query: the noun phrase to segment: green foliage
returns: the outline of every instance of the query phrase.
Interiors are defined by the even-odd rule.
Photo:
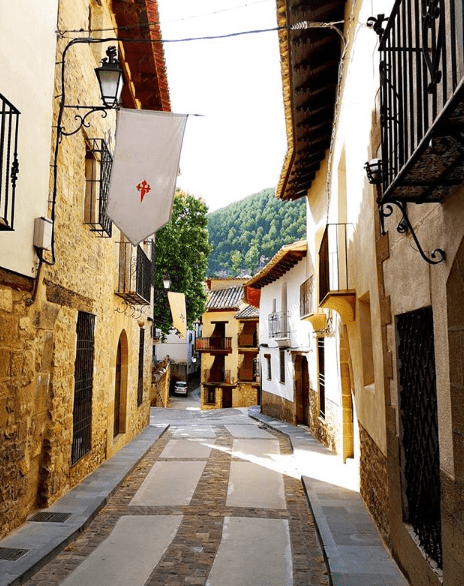
[[[212,247],[212,252],[209,258],[207,275],[212,276],[235,276],[243,270],[252,275],[259,267],[263,265],[284,245],[306,237],[306,207],[304,198],[291,202],[283,202],[275,198],[274,189],[267,189],[208,215],[209,242]]]
[[[207,214],[208,208],[202,200],[177,189],[173,203],[173,209],[170,221],[157,232],[155,241],[154,274],[155,299],[154,304],[154,324],[165,334],[169,333],[172,322],[167,296],[163,289],[163,277],[165,273],[171,280],[171,291],[184,293],[186,299],[187,321],[187,327],[191,328],[195,320],[199,318],[205,310],[206,296],[203,284],[205,280],[209,253],[212,249],[208,243],[208,234],[207,229],[208,221]]]

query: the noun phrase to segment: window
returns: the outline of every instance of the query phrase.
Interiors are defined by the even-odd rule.
[[[371,314],[371,310],[369,300],[369,295],[360,298],[358,307],[361,338],[361,346],[363,375],[363,382],[364,386],[372,385],[374,382],[374,367],[373,344],[372,337]]]
[[[440,467],[437,400],[433,321],[432,308],[428,307],[409,313],[397,316],[398,354],[401,417],[402,423],[402,443],[404,458],[403,468],[405,483],[405,514],[427,555],[435,561],[439,567],[443,568],[443,560],[441,536],[440,483]]]
[[[0,231],[9,231],[14,230],[14,221],[15,195],[17,176],[19,172],[18,149],[18,138],[19,118],[20,112],[0,93]]]
[[[267,362],[267,380],[272,380],[272,375],[271,360],[271,356],[268,354],[267,354],[264,356]]]
[[[325,338],[318,338],[317,342],[318,348],[318,372],[319,394],[319,416],[323,419],[325,419],[325,412],[326,408],[325,399]]]
[[[285,383],[285,350],[281,349],[279,352],[280,364],[280,381],[281,383]]]
[[[118,288],[115,294],[123,298],[128,304],[135,305],[148,305],[150,302],[152,282],[151,277],[151,271],[152,263],[140,245],[135,247],[121,234],[121,242],[119,242],[119,265]]]
[[[106,213],[110,179],[112,164],[112,159],[104,139],[91,139],[87,145],[85,164],[85,175],[86,181],[85,188],[84,211],[84,223],[90,226],[90,230],[102,237],[110,237],[112,233],[112,223]]]
[[[216,400],[215,395],[215,389],[213,388],[209,388],[206,392],[206,402],[209,404],[215,404]]]
[[[77,337],[75,367],[75,379],[73,421],[73,435],[71,463],[74,464],[90,451],[91,447],[92,392],[93,386],[94,340],[95,316],[84,312],[79,312],[76,329]]]
[[[137,399],[137,406],[141,405],[143,401],[144,371],[144,348],[145,330],[140,327],[139,346],[138,376]]]

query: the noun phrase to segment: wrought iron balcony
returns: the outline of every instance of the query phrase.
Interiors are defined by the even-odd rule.
[[[455,185],[464,183],[464,143],[462,139],[464,128],[464,68],[462,34],[464,23],[463,3],[456,0],[397,0],[387,23],[383,29],[383,14],[369,20],[380,37],[380,50],[382,149],[382,171],[383,189],[382,204],[411,202],[420,203],[441,201]]]
[[[232,352],[232,337],[216,337],[201,337],[196,339],[195,343],[195,347],[196,351],[200,352],[204,352],[222,354],[228,354]]]
[[[275,312],[268,315],[268,326],[269,338],[274,339],[285,339],[289,338],[289,311],[284,311],[282,312]]]
[[[321,308],[333,309],[338,312],[343,322],[354,321],[355,303],[355,292],[350,287],[350,281],[348,257],[348,243],[351,238],[352,224],[328,224],[323,235],[319,252],[319,304]]]
[[[19,172],[18,151],[18,137],[19,119],[20,113],[4,96],[0,94],[0,231],[9,231],[14,230],[15,195],[17,176]]]
[[[216,368],[212,368],[205,371],[205,378],[204,382],[207,384],[233,384],[231,376],[231,371],[229,370],[220,369]]]
[[[124,241],[119,243],[120,247],[119,252],[119,267],[118,288],[115,294],[121,297],[128,303],[132,305],[146,305],[150,304],[152,282],[151,275],[151,262],[140,246],[135,247],[128,242]]]

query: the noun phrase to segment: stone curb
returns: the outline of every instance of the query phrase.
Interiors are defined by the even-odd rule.
[[[72,513],[68,520],[62,523],[27,521],[0,541],[0,548],[7,548],[27,550],[17,561],[8,561],[0,560],[0,586],[18,586],[26,581],[69,544],[86,528],[104,506],[115,491],[132,472],[151,447],[169,428],[170,424],[151,424],[113,456],[47,509],[33,512],[62,513]]]
[[[327,565],[330,586],[407,586],[407,582],[382,541],[359,493],[345,489],[302,475],[301,480],[314,521],[321,548]],[[248,412],[249,416],[268,427],[285,435],[289,438],[293,451],[298,450],[323,454],[330,458],[337,457],[313,437],[310,432],[262,414],[259,407],[251,407]],[[331,509],[337,512],[333,517],[328,516]]]

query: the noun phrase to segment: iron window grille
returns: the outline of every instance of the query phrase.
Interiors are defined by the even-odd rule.
[[[315,313],[315,307],[314,276],[310,276],[309,278],[300,285],[300,317],[302,318],[306,316],[311,315]]]
[[[326,407],[325,380],[325,338],[318,338],[317,342],[318,350],[318,372],[319,394],[319,416],[323,419],[325,419]]]
[[[151,268],[152,263],[140,246],[135,247],[129,242],[124,240],[119,243],[119,263],[118,286],[117,290],[115,294],[121,297],[128,303],[132,305],[150,305],[152,281],[151,276],[152,271]]]
[[[348,243],[352,228],[351,224],[342,223],[338,224],[328,224],[323,235],[319,252],[319,303],[321,303],[328,294],[332,292],[337,292],[348,291],[350,282],[349,276],[348,257]]]
[[[109,187],[112,165],[112,158],[106,143],[103,139],[91,139],[87,146],[85,169],[86,184],[85,189],[84,223],[90,226],[90,230],[102,237],[111,237],[112,233],[112,223],[106,212],[108,200]]]
[[[15,196],[17,179],[19,171],[18,148],[18,142],[19,120],[20,112],[0,93],[0,231],[14,231]]]
[[[289,311],[283,311],[281,312],[274,312],[268,315],[268,324],[269,338],[273,339],[278,338],[289,338]]]
[[[75,368],[75,378],[73,420],[73,435],[71,459],[72,466],[91,450],[92,393],[93,385],[94,345],[95,316],[84,312],[79,312],[76,329],[77,337]]]
[[[438,426],[436,380],[432,309],[428,307],[414,312],[399,315],[397,319],[400,398],[402,425],[402,442],[404,453],[405,501],[404,505],[406,521],[410,522],[427,556],[434,560],[439,568],[443,567],[441,536],[439,445]]]
[[[143,401],[144,374],[144,350],[145,334],[145,330],[141,327],[139,338],[139,349],[138,372],[137,400],[137,406],[141,405]]]
[[[387,202],[396,199],[421,203],[441,200],[452,186],[462,182],[464,175],[463,160],[462,127],[459,122],[463,105],[463,88],[462,83],[464,71],[462,38],[464,25],[464,13],[461,0],[396,0],[387,24],[383,28],[383,14],[371,21],[381,38],[379,48],[380,53],[382,149],[383,200]]]
[[[280,349],[279,353],[280,367],[280,383],[285,383],[286,379],[285,374],[285,350]]]

